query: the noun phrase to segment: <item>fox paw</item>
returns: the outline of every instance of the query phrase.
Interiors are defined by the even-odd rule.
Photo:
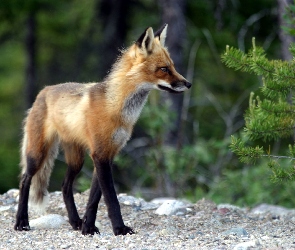
[[[119,235],[134,234],[135,234],[135,233],[132,228],[125,226],[121,227],[114,228],[114,233],[116,236]]]
[[[80,218],[79,220],[70,222],[71,225],[74,230],[81,230],[82,228],[82,221]]]
[[[20,231],[29,231],[30,229],[29,223],[28,219],[17,219],[17,220],[14,226],[14,229]]]
[[[89,235],[100,234],[99,229],[95,226],[89,226],[84,223],[82,225],[82,230],[81,230],[83,235]]]

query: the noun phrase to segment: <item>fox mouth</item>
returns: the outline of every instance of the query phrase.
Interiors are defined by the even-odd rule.
[[[159,89],[166,91],[170,93],[175,93],[176,94],[181,93],[185,91],[185,89],[174,90],[174,89],[161,85],[158,85]]]
[[[175,94],[183,92],[191,87],[191,84],[188,82],[176,81],[178,82],[173,82],[170,84],[169,84],[166,82],[162,81],[157,84],[157,85],[160,90],[166,91],[170,93],[175,93]]]

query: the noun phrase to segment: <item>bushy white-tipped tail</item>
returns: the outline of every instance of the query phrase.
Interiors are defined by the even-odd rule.
[[[42,166],[33,177],[31,183],[29,197],[29,206],[35,210],[39,214],[44,214],[49,200],[49,194],[47,190],[49,183],[49,181],[54,164],[54,161],[57,156],[58,152],[58,148],[59,144],[57,139],[51,145],[49,149],[46,157],[42,164]],[[27,136],[24,132],[24,137],[22,143],[21,155],[21,159],[22,175],[26,172],[27,166],[26,154]]]

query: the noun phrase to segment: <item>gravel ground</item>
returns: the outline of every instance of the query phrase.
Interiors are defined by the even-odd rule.
[[[295,210],[289,210],[279,207],[264,205],[251,210],[246,208],[241,208],[229,205],[217,205],[211,201],[203,199],[194,204],[186,204],[185,209],[175,215],[161,215],[155,214],[155,209],[149,209],[141,204],[150,205],[141,200],[133,201],[124,200],[121,206],[123,217],[126,225],[131,226],[137,233],[133,235],[121,236],[113,236],[110,223],[106,211],[106,205],[101,200],[97,217],[97,224],[101,234],[93,236],[84,236],[78,231],[73,231],[68,223],[60,225],[55,228],[40,228],[31,225],[32,230],[25,232],[14,231],[15,213],[17,206],[17,201],[18,190],[12,190],[0,196],[0,249],[102,249],[143,249],[213,249],[217,250],[228,249],[295,249]],[[50,193],[50,200],[47,213],[60,215],[67,219],[67,214],[60,192]],[[84,215],[88,196],[87,192],[74,195],[79,214]],[[32,212],[29,216],[31,222],[40,217]]]

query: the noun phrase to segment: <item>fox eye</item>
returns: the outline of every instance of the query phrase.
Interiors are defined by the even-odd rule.
[[[166,73],[168,72],[168,68],[166,67],[162,67],[160,68],[161,70],[162,71]]]

